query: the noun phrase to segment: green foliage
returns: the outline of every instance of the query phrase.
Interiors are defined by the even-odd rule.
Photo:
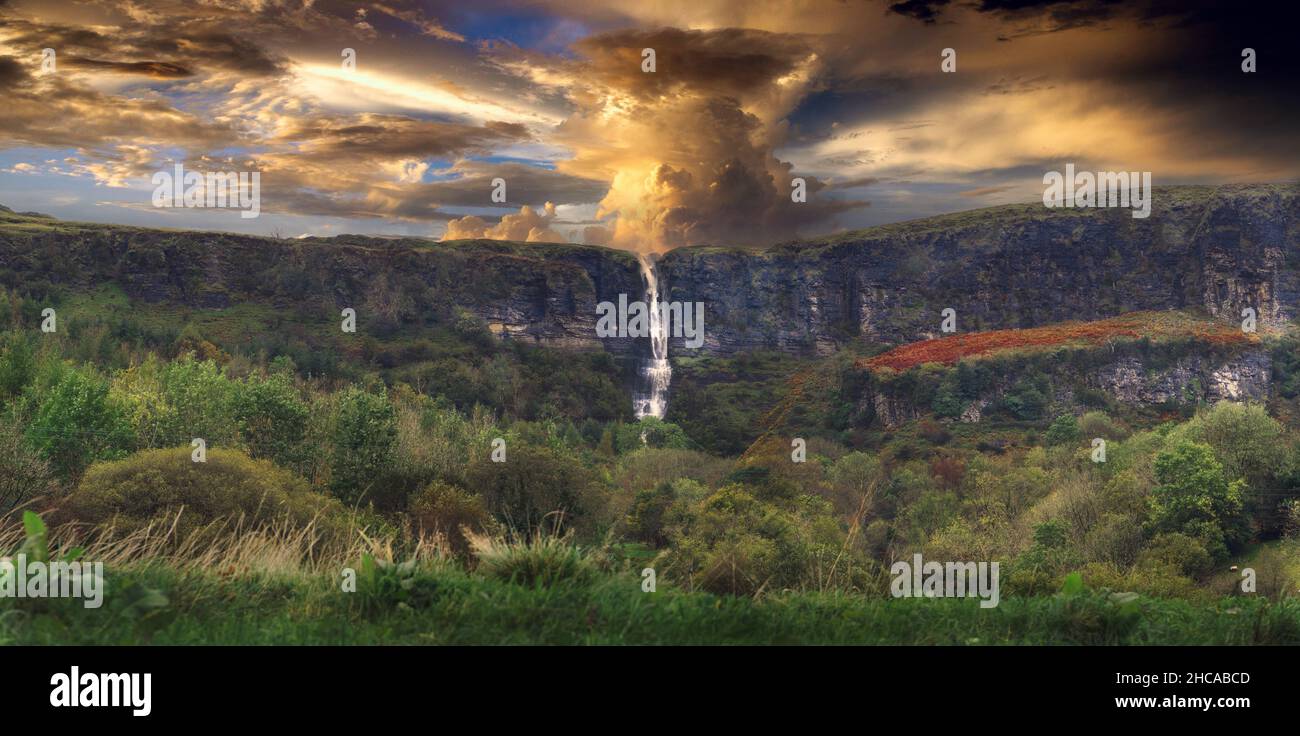
[[[672,544],[666,567],[668,575],[693,587],[712,592],[751,596],[764,591],[832,587],[854,588],[864,585],[871,566],[850,550],[845,550],[843,532],[826,514],[826,502],[803,496],[786,502],[765,501],[744,485],[732,482],[702,501],[682,510],[679,519],[669,533]]]
[[[1245,540],[1246,532],[1242,510],[1243,481],[1237,480],[1229,482],[1212,449],[1207,445],[1183,441],[1158,455],[1155,460],[1155,471],[1160,484],[1152,492],[1148,528],[1152,533],[1179,532],[1199,539],[1209,548],[1214,559],[1223,559],[1228,552],[1224,544],[1237,545]]]
[[[1066,545],[1068,531],[1065,523],[1059,520],[1053,519],[1039,524],[1034,528],[1033,539],[1035,544],[1045,549],[1057,549],[1062,548]]]
[[[1263,488],[1281,471],[1286,458],[1286,446],[1282,439],[1283,429],[1280,423],[1268,415],[1263,406],[1256,404],[1244,404],[1222,401],[1205,411],[1198,413],[1192,421],[1179,428],[1181,436],[1208,444],[1224,467],[1224,471],[1230,479],[1244,478],[1251,487]]]
[[[1109,418],[1105,413],[1097,411],[1089,411],[1082,415],[1078,420],[1079,431],[1082,438],[1090,439],[1099,437],[1110,441],[1121,440],[1128,436],[1128,432]]]
[[[176,524],[179,539],[216,521],[253,528],[280,522],[299,529],[315,522],[324,534],[333,532],[341,510],[335,502],[311,491],[305,482],[267,461],[252,459],[237,450],[209,448],[205,462],[193,462],[190,447],[147,450],[118,461],[100,463],[89,467],[75,491],[66,498],[59,511],[74,520],[97,525],[111,522],[126,533],[155,521],[169,523],[179,514]]]
[[[1015,383],[1002,399],[1001,403],[1002,409],[1016,419],[1025,420],[1039,419],[1047,409],[1049,390],[1047,378],[1040,373],[1029,372]]]
[[[550,448],[518,443],[508,443],[506,462],[492,462],[487,446],[469,469],[467,487],[482,498],[489,509],[512,533],[529,538],[539,529],[556,529],[578,521],[589,507],[596,490],[596,481],[590,471],[574,458]]]
[[[957,372],[955,371],[945,376],[935,394],[931,407],[937,416],[948,418],[956,418],[960,416],[968,403],[963,397],[960,383]]]
[[[580,585],[590,582],[596,573],[596,567],[580,548],[559,536],[539,533],[526,540],[489,539],[476,545],[475,551],[478,561],[478,571],[488,577],[531,588],[536,587],[547,588],[562,584]]]
[[[305,435],[309,409],[297,391],[290,376],[283,373],[275,373],[267,378],[251,377],[239,387],[234,397],[233,412],[241,440],[251,457],[270,459],[283,466],[289,467],[299,460],[299,451]]]
[[[482,534],[495,530],[493,520],[482,499],[458,487],[442,481],[434,481],[411,498],[408,512],[417,530],[421,533],[443,535],[454,554],[461,555],[468,553],[470,545],[466,532]]]
[[[677,449],[688,449],[692,444],[683,431],[678,425],[647,416],[634,423],[621,423],[617,425],[614,437],[614,445],[617,452],[629,452],[643,447]]]
[[[1213,561],[1204,543],[1200,540],[1182,533],[1172,532],[1157,534],[1139,555],[1138,562],[1139,567],[1148,568],[1160,565],[1166,565],[1184,575],[1191,577],[1199,577],[1210,571]]]
[[[35,377],[35,352],[33,346],[33,338],[24,332],[16,331],[7,331],[0,334],[0,399],[7,399],[18,396]]]
[[[651,489],[646,489],[636,494],[626,519],[627,533],[630,539],[643,542],[657,548],[664,546],[667,541],[665,528],[668,512],[677,498],[672,483],[664,482]]]
[[[332,442],[330,491],[347,505],[354,505],[363,501],[391,458],[397,437],[395,409],[384,396],[350,386],[338,395]]]
[[[1045,439],[1048,445],[1065,445],[1078,443],[1082,436],[1080,425],[1074,416],[1066,414],[1056,418],[1049,427],[1045,435]]]
[[[366,552],[362,557],[357,573],[355,594],[357,608],[367,615],[380,615],[392,611],[408,612],[428,606],[437,596],[440,587],[436,579],[427,575],[420,575],[414,559],[399,563],[384,559],[379,559]]]
[[[92,462],[120,457],[134,444],[134,437],[125,413],[118,403],[110,399],[108,384],[90,373],[70,368],[42,400],[26,432],[29,443],[45,456],[58,473],[66,477],[76,475]]]

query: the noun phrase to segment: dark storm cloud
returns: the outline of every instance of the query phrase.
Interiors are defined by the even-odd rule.
[[[485,152],[500,144],[530,139],[530,134],[523,125],[492,121],[481,126],[415,119],[408,116],[365,114],[357,116],[320,116],[292,121],[278,136],[285,141],[301,141],[304,155],[321,162],[385,160],[431,157],[443,158],[470,152]]]

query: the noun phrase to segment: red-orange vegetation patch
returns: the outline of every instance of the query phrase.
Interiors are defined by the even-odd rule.
[[[1032,328],[1001,330],[953,335],[904,345],[877,356],[859,361],[857,367],[870,369],[889,368],[901,371],[929,362],[953,364],[962,359],[990,355],[1001,351],[1066,346],[1100,345],[1115,339],[1188,337],[1211,344],[1228,345],[1256,341],[1257,337],[1243,333],[1226,324],[1197,319],[1175,313],[1140,312],[1092,322],[1068,322]]]

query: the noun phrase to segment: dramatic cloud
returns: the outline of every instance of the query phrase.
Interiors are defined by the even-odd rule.
[[[609,192],[601,199],[598,217],[607,219],[608,242],[627,248],[654,249],[700,243],[763,244],[794,236],[801,226],[824,223],[835,214],[862,205],[852,201],[818,201],[823,184],[814,177],[805,175],[807,201],[793,202],[793,167],[773,154],[786,135],[782,120],[811,88],[819,73],[820,59],[801,37],[737,29],[698,31],[657,29],[646,31],[625,30],[588,37],[573,45],[579,60],[557,59],[505,49],[497,56],[503,66],[531,76],[538,84],[563,88],[577,109],[554,133],[554,140],[574,150],[574,156],[559,163],[560,170],[609,182]],[[643,70],[643,49],[654,49],[654,72]],[[607,239],[601,230],[588,230],[588,236]]]
[[[797,3],[756,3],[751,0],[482,0],[471,5],[449,0],[151,0],[14,0],[0,4],[0,170],[0,202],[70,217],[226,227],[203,211],[161,213],[149,207],[150,175],[173,165],[261,171],[263,219],[232,222],[242,230],[352,231],[533,240],[568,239],[645,250],[700,243],[751,245],[982,205],[1037,199],[1043,172],[1071,162],[1087,169],[1151,170],[1158,184],[1294,180],[1300,168],[1293,121],[1300,112],[1299,63],[1290,52],[1290,28],[1256,5],[1210,0],[809,0]],[[1241,72],[1242,48],[1256,50],[1258,71]],[[940,53],[956,50],[957,72],[942,73]],[[495,179],[506,181],[506,201],[491,200]],[[655,50],[655,70],[643,71],[642,49]],[[797,178],[805,185],[806,201],[791,200]]]

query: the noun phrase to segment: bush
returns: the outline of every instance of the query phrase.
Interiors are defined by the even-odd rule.
[[[669,534],[672,543],[665,568],[667,576],[714,593],[752,596],[764,591],[824,589],[864,589],[872,565],[855,550],[844,545],[844,535],[825,500],[804,496],[779,503],[764,501],[743,484],[729,484],[676,518]]]
[[[59,511],[77,521],[95,524],[113,523],[126,533],[160,519],[169,519],[180,512],[177,539],[184,539],[188,533],[213,522],[227,520],[257,527],[273,523],[287,523],[300,529],[316,520],[330,531],[337,531],[339,504],[310,490],[306,482],[265,460],[253,460],[240,451],[209,448],[205,462],[193,462],[190,447],[142,451],[119,461],[101,463],[91,466]]]
[[[1052,519],[1036,525],[1033,530],[1033,539],[1035,544],[1045,549],[1058,549],[1066,546],[1068,539],[1068,531],[1065,523],[1057,519]]]
[[[1145,568],[1160,564],[1168,565],[1188,577],[1198,577],[1210,571],[1213,561],[1204,544],[1199,540],[1181,533],[1165,533],[1155,537],[1138,556],[1138,567]]]
[[[1032,420],[1040,418],[1046,409],[1049,402],[1048,398],[1049,388],[1046,377],[1038,373],[1021,378],[1006,394],[1001,401],[1002,408],[1014,418],[1022,420]]]
[[[481,498],[451,484],[441,481],[433,481],[411,499],[408,512],[418,531],[422,533],[443,535],[454,553],[463,556],[470,550],[470,542],[464,531],[481,534],[493,531],[493,520]]]
[[[1045,435],[1045,440],[1048,445],[1065,445],[1078,443],[1082,435],[1079,423],[1073,416],[1068,414],[1057,417],[1050,426]]]
[[[2,424],[0,428],[0,518],[12,509],[32,498],[52,494],[58,489],[48,462],[25,443],[20,431],[10,424]]]
[[[32,345],[33,340],[25,333],[18,331],[8,331],[0,335],[0,397],[5,399],[19,395],[35,376],[35,352]]]
[[[919,436],[934,445],[942,445],[951,440],[952,436],[946,429],[936,422],[927,418],[920,421],[917,425],[917,432]]]
[[[666,516],[675,499],[674,489],[671,483],[663,482],[653,489],[646,489],[637,494],[627,515],[626,521],[629,537],[634,540],[643,542],[657,548],[664,546],[667,541],[664,528]]]
[[[560,583],[587,583],[594,578],[596,567],[577,546],[558,536],[537,534],[528,541],[510,541],[500,538],[475,537],[472,541],[475,555],[478,559],[478,571],[486,576],[529,587],[550,587]]]
[[[645,417],[637,422],[617,424],[614,442],[616,451],[620,453],[633,451],[643,447],[675,449],[689,449],[690,442],[681,428],[676,424],[665,422],[653,417]]]
[[[1108,513],[1099,524],[1087,531],[1082,547],[1087,558],[1094,561],[1108,563],[1117,566],[1127,566],[1133,564],[1142,547],[1143,539],[1141,524],[1132,517],[1117,513]]]
[[[482,497],[489,511],[510,529],[512,533],[528,537],[544,526],[554,531],[562,525],[574,522],[586,511],[595,483],[593,476],[578,460],[546,447],[537,447],[516,442],[509,445],[505,462],[493,462],[486,449],[468,471],[468,488]]]
[[[1128,432],[1122,427],[1116,424],[1104,413],[1097,411],[1091,411],[1083,414],[1078,420],[1078,426],[1081,436],[1090,440],[1099,437],[1112,441],[1121,440],[1128,436]]]

